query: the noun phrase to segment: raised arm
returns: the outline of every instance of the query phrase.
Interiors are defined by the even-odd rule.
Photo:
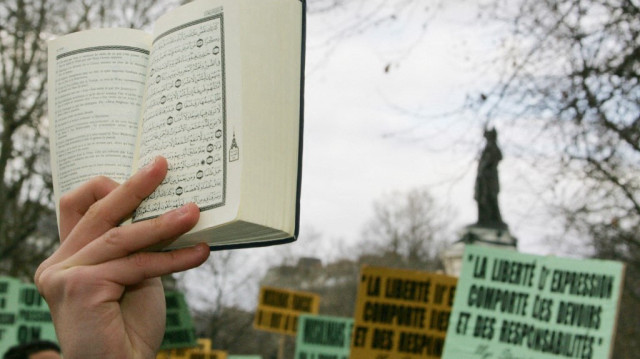
[[[118,358],[154,358],[161,343],[165,327],[165,310],[164,293],[159,276],[186,270],[198,266],[208,258],[209,250],[205,244],[169,252],[148,252],[140,251],[151,246],[170,242],[193,227],[199,218],[199,211],[196,205],[188,204],[154,219],[123,226],[117,226],[162,182],[167,170],[167,161],[159,156],[154,162],[138,172],[122,185],[104,177],[95,178],[64,196],[60,203],[60,222],[61,244],[58,250],[40,265],[35,276],[35,283],[49,305],[58,337],[65,359]]]

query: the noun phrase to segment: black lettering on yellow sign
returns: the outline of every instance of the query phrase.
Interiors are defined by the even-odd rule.
[[[281,325],[282,326],[284,315],[280,313],[272,313],[271,318],[271,322],[268,326],[274,329],[280,329]]]
[[[313,297],[300,295],[295,294],[293,297],[293,308],[291,309],[302,312],[310,313],[312,310]]]
[[[271,312],[269,316],[264,315],[264,319],[269,318],[269,322],[266,322],[266,326],[273,329],[279,329],[281,325],[281,321],[283,316],[281,313],[277,313]]]
[[[265,289],[263,293],[262,302],[263,305],[281,308],[288,308],[289,297],[289,293],[270,289]]]
[[[353,346],[356,347],[365,347],[367,343],[367,335],[369,328],[367,327],[358,326],[354,328],[353,337]]]
[[[182,357],[186,355],[187,354],[187,350],[190,350],[186,348],[177,348],[179,349],[174,349],[172,350],[172,354],[174,354],[179,357]]]
[[[217,355],[219,354],[211,353],[190,353],[189,358],[190,359],[218,359],[221,357]]]
[[[385,297],[391,299],[397,299],[427,303],[429,302],[429,296],[431,281],[427,280],[422,281],[399,278],[387,278],[385,289]]]
[[[429,329],[438,331],[446,333],[449,321],[450,313],[450,309],[442,310],[432,309],[430,313],[429,325]]]
[[[429,335],[421,333],[414,333],[400,332],[398,343],[398,352],[402,353],[426,356],[434,356],[441,357],[444,345],[444,338]]]
[[[451,305],[455,297],[456,285],[455,278],[433,275],[424,272],[397,270],[382,268],[364,268],[360,278],[355,320],[351,337],[352,356],[360,358],[370,358],[395,357],[400,358],[441,357],[444,346],[444,336],[448,330],[451,313]],[[467,322],[472,318],[469,314],[465,322],[452,324],[459,324],[459,330],[473,332],[475,321]]]
[[[367,301],[364,305],[363,315],[362,319],[366,322],[388,324],[396,324],[402,326],[421,328],[425,328],[426,309],[423,307],[419,307],[403,305],[399,305],[386,303],[379,303]]]
[[[393,347],[394,335],[395,334],[393,330],[381,329],[377,328],[373,328],[372,349],[378,349],[391,351]]]
[[[454,300],[455,296],[456,288],[456,284],[449,286],[449,298],[447,302],[447,306],[451,308],[453,305]]]
[[[360,278],[362,282],[366,282],[365,286],[366,290],[366,295],[370,297],[377,297],[380,295],[381,289],[381,278],[378,276],[370,276],[364,275]]]
[[[256,319],[255,323],[257,327],[283,331],[295,333],[297,329],[298,320],[298,316],[296,315],[287,314],[259,309],[256,315]]]
[[[284,318],[284,325],[283,330],[286,331],[295,333],[297,330],[298,316],[296,315],[285,315]]]
[[[436,283],[434,291],[434,298],[433,302],[436,304],[442,304],[443,300],[444,300],[444,296],[446,292],[449,288],[447,285],[443,285],[438,283]]]

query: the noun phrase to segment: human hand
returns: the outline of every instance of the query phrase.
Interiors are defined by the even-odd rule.
[[[186,270],[202,264],[209,255],[209,248],[204,244],[168,252],[140,252],[146,248],[160,244],[167,244],[193,227],[199,218],[199,210],[195,204],[189,204],[153,219],[119,227],[122,220],[129,217],[142,200],[152,193],[166,175],[167,161],[159,156],[154,162],[142,169],[121,185],[105,177],[95,178],[60,198],[60,228],[61,244],[55,253],[41,264],[35,273],[35,283],[49,305],[56,331],[65,359],[116,358],[154,358],[164,336],[166,311],[163,288],[159,276]]]

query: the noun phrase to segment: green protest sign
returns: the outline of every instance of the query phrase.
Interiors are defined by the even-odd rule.
[[[350,352],[350,342],[354,319],[350,318],[346,318],[329,316],[320,316],[304,314],[299,317],[298,322],[298,327],[294,359],[348,359]]]
[[[612,261],[572,259],[531,255],[482,246],[467,245],[464,253],[462,271],[458,284],[444,349],[443,359],[487,358],[514,358],[558,359],[563,358],[588,359],[610,358],[624,268],[622,263]]]
[[[15,339],[17,336],[16,332],[17,328],[16,324],[17,320],[19,288],[21,284],[19,280],[4,276],[0,276],[0,356],[10,347],[16,343]]]
[[[22,343],[37,340],[47,340],[56,342],[57,340],[54,327],[48,306],[44,299],[40,294],[34,284],[21,284],[18,300],[17,335],[18,342]]]
[[[176,291],[165,291],[166,309],[166,329],[160,349],[167,349],[193,347],[197,346],[197,341],[195,333],[195,329],[188,306],[182,292]]]
[[[36,340],[46,340],[57,342],[57,340],[49,309],[45,301],[40,295],[35,285],[22,283],[18,279],[7,277],[0,277],[0,354],[4,353],[8,348],[17,344],[24,343]]]

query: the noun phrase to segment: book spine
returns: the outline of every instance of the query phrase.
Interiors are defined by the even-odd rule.
[[[296,201],[296,214],[295,223],[294,240],[298,238],[300,219],[300,204],[302,180],[303,146],[304,120],[304,110],[305,76],[306,35],[306,0],[301,0],[301,52],[300,65],[301,63],[300,72],[300,102],[299,111],[300,109],[299,117],[300,121],[299,130],[299,136],[298,171]]]

